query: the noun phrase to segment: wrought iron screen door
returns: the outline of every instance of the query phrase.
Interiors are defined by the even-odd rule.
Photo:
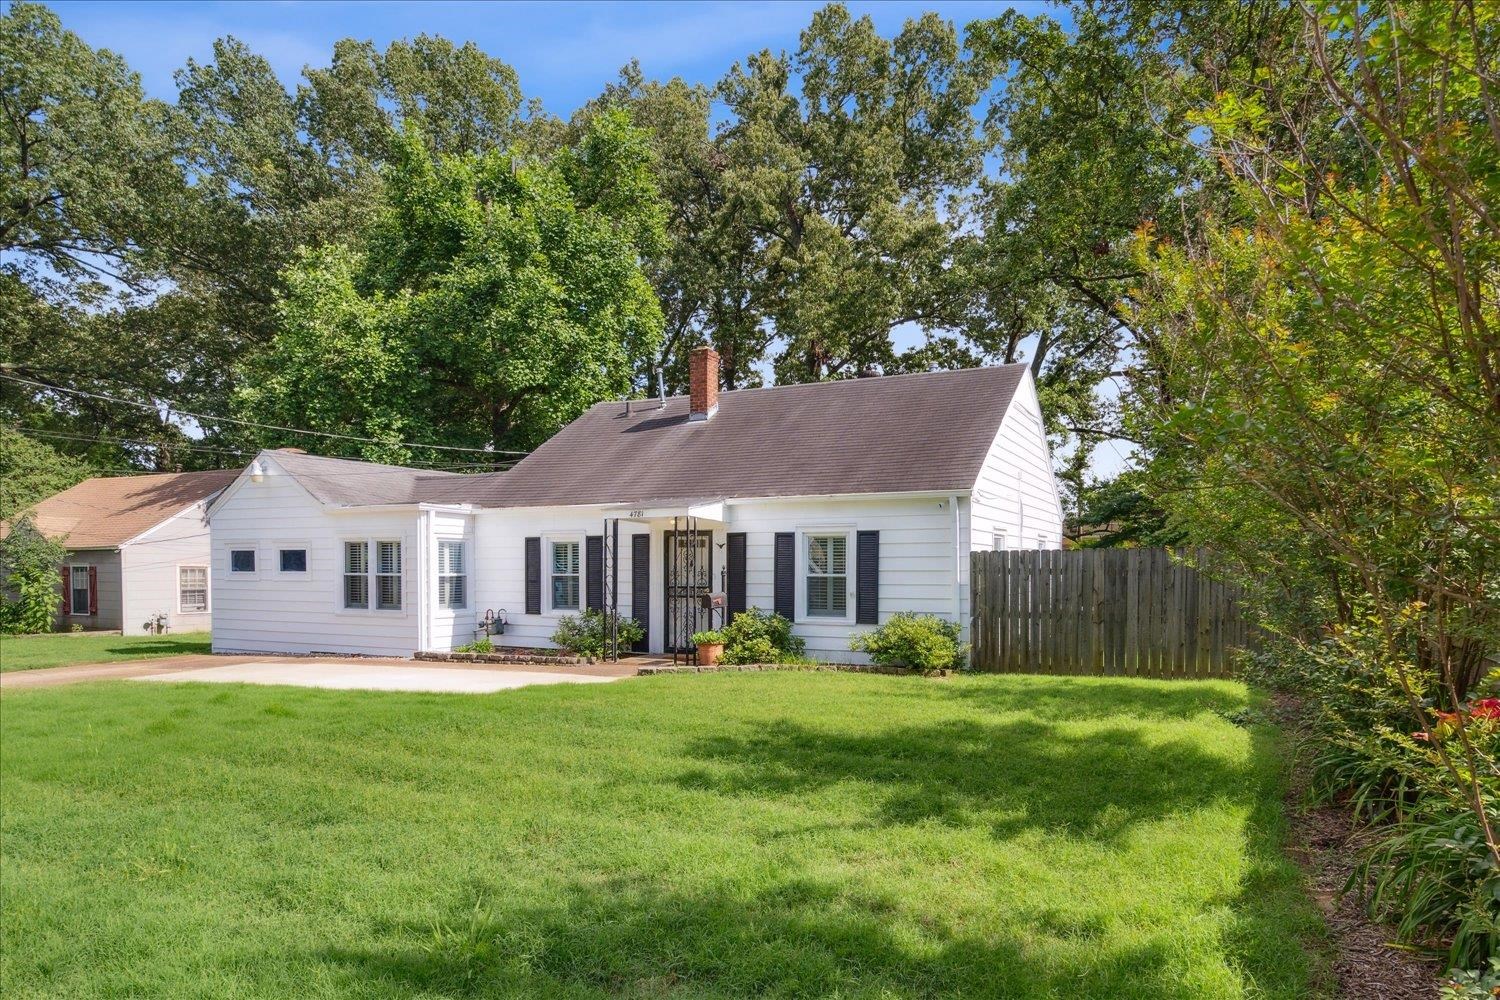
[[[666,652],[687,652],[692,648],[691,637],[695,632],[708,628],[709,612],[700,609],[700,598],[712,588],[712,553],[711,534],[706,531],[667,531],[665,535],[665,576]]]

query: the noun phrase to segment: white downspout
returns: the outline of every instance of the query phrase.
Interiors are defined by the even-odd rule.
[[[954,620],[962,626],[964,622],[962,611],[962,576],[963,542],[960,527],[959,498],[956,494],[949,497],[949,503],[952,509],[954,534],[954,576],[953,580],[954,612]]]
[[[423,509],[419,517],[418,526],[418,602],[417,645],[419,651],[425,651],[431,648],[430,635],[431,580],[429,571],[430,567],[430,544],[433,512],[429,509]]]

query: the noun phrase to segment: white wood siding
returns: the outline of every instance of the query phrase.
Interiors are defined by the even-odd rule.
[[[323,507],[267,456],[262,456],[263,481],[258,483],[243,474],[211,514],[212,552],[213,649],[222,652],[327,652],[408,656],[418,648],[419,515],[415,510],[334,512]],[[347,539],[402,541],[402,608],[398,611],[378,611],[370,610],[349,610],[342,607],[343,542]],[[283,548],[307,549],[306,573],[280,573],[279,550]],[[254,574],[230,573],[230,549],[254,548],[257,554]]]
[[[429,610],[430,632],[424,644],[429,649],[446,651],[474,642],[476,622],[487,606],[479,605],[476,568],[478,561],[472,534],[472,516],[432,510],[425,519],[429,533],[427,547],[429,571],[425,574],[426,605]],[[464,542],[464,565],[466,584],[467,607],[462,609],[441,608],[439,601],[437,563],[438,541],[458,540]]]
[[[1034,384],[1028,373],[1019,386],[979,474],[972,495],[973,527],[968,546],[969,551],[991,551],[995,546],[995,531],[1004,531],[1006,549],[1060,548],[1063,528],[1061,504]]]
[[[586,536],[604,534],[604,509],[554,507],[482,510],[474,516],[477,610],[503,611],[510,624],[504,637],[495,637],[496,644],[532,648],[552,648],[551,636],[562,618],[578,612],[550,610],[550,555],[547,542],[555,539],[580,542],[580,605],[586,606],[587,555],[583,548]],[[525,538],[542,538],[542,614],[525,615]],[[631,535],[649,530],[645,526],[621,521],[619,531],[619,610],[622,617],[630,617],[632,604],[631,579]],[[652,649],[660,648],[659,567],[652,575]],[[652,536],[653,567],[661,560],[661,537],[658,529]]]
[[[885,499],[843,498],[735,502],[726,506],[725,523],[712,525],[712,586],[723,590],[727,532],[745,532],[747,604],[770,611],[773,606],[773,543],[777,532],[798,532],[798,552],[803,547],[801,533],[835,529],[851,533],[848,557],[848,621],[830,622],[806,618],[802,574],[798,574],[798,611],[793,631],[807,642],[808,656],[822,660],[859,662],[866,658],[848,649],[850,636],[871,627],[854,625],[855,531],[878,530],[881,534],[879,593],[881,620],[902,609],[966,621],[967,594],[966,501],[959,497],[957,525],[950,496],[916,496]],[[551,647],[551,635],[566,612],[549,612],[548,539],[581,538],[604,531],[604,509],[574,508],[529,508],[480,511],[476,516],[477,608],[505,609],[510,624],[502,644],[529,647]],[[619,563],[619,613],[628,617],[631,607],[631,535],[646,532],[650,534],[650,649],[662,653],[665,641],[664,582],[664,533],[671,526],[658,521],[647,524],[620,522]],[[524,544],[526,537],[543,538],[543,614],[525,615]]]
[[[180,612],[179,607],[178,567],[183,566],[210,566],[210,534],[206,514],[208,501],[194,505],[122,547],[120,551],[123,580],[124,634],[145,634],[144,623],[159,613],[165,614],[172,632],[199,631],[210,629],[214,598],[210,578],[209,609],[204,612]]]
[[[60,631],[71,631],[76,625],[87,631],[114,630],[122,628],[121,560],[119,552],[112,549],[68,550],[64,566],[94,566],[96,570],[97,615],[88,615],[87,608],[79,609],[72,614],[63,614],[60,607],[55,620],[55,627]]]

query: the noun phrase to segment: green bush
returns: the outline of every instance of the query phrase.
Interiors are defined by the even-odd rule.
[[[0,631],[7,635],[49,632],[62,601],[60,566],[66,554],[63,546],[41,534],[28,514],[15,522],[6,538],[0,541]]]
[[[856,635],[849,644],[852,650],[867,653],[875,664],[883,666],[904,667],[926,673],[963,667],[968,648],[960,642],[960,624],[929,615],[921,615],[910,612],[898,612],[872,632]]]
[[[1473,785],[1455,780],[1436,755],[1440,749],[1456,760],[1473,762],[1479,793],[1492,815],[1500,810],[1500,705],[1485,698],[1482,684],[1467,703],[1449,704],[1435,671],[1414,663],[1407,668],[1432,730],[1428,731],[1395,681],[1375,631],[1353,625],[1312,643],[1274,637],[1247,659],[1241,674],[1253,682],[1296,694],[1304,707],[1300,745],[1311,776],[1310,790],[1316,800],[1343,803],[1365,827],[1352,883],[1373,915],[1394,925],[1399,940],[1417,944],[1448,943],[1448,963],[1459,969],[1476,969],[1500,951],[1500,879],[1470,803]],[[1465,721],[1466,740],[1457,738],[1455,722]]]
[[[484,653],[486,654],[494,652],[494,646],[492,640],[487,637],[476,640],[466,645],[455,647],[453,651],[461,653]]]
[[[1488,970],[1452,970],[1440,987],[1439,996],[1442,1000],[1491,1000],[1500,994],[1500,958],[1491,958]]]
[[[724,642],[724,636],[722,632],[717,630],[695,632],[691,637],[691,641],[694,646],[715,645],[722,645]]]
[[[803,640],[792,634],[792,622],[778,614],[765,612],[757,608],[751,608],[736,615],[721,631],[725,649],[719,661],[726,664],[779,663],[795,663],[804,659],[805,647]]]
[[[560,621],[551,638],[555,644],[581,656],[603,656],[609,648],[608,630],[610,614],[596,609],[589,609],[578,615],[567,616]],[[615,613],[619,651],[627,651],[644,637],[640,624],[632,618],[624,618]]]

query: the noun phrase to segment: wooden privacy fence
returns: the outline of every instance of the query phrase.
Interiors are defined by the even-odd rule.
[[[1241,615],[1239,587],[1209,578],[1200,568],[1207,558],[1204,552],[1185,553],[1191,564],[1174,560],[1167,549],[1016,550],[971,554],[971,655],[973,668],[980,671],[1194,678],[1229,676],[1231,653],[1253,642],[1251,624]]]

